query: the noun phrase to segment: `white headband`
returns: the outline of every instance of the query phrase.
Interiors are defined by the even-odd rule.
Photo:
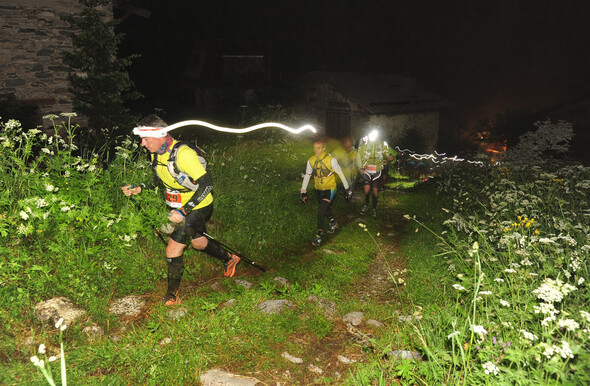
[[[133,128],[133,134],[137,135],[141,137],[163,138],[168,135],[169,128],[167,127],[160,128],[156,127],[142,126]]]

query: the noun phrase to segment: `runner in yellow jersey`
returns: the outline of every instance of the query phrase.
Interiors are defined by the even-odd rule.
[[[221,260],[225,265],[224,276],[231,277],[235,274],[235,268],[240,259],[237,255],[229,253],[217,241],[206,238],[203,234],[206,230],[206,223],[211,217],[213,209],[212,181],[198,154],[190,146],[181,144],[162,129],[168,125],[160,118],[151,114],[140,121],[134,132],[142,138],[141,144],[150,152],[157,179],[165,187],[165,200],[169,210],[168,220],[178,225],[169,238],[166,250],[166,255],[168,266],[168,290],[162,302],[166,305],[181,304],[178,292],[184,269],[182,253],[188,242],[196,249],[201,250],[211,256]],[[123,193],[128,196],[138,194],[144,189],[155,186],[155,184],[142,184],[138,186],[127,185],[122,187]]]
[[[377,214],[377,206],[379,190],[383,184],[383,178],[384,168],[387,163],[394,163],[395,159],[394,155],[390,150],[386,142],[379,140],[377,131],[373,131],[368,135],[362,138],[356,154],[359,179],[362,183],[365,196],[365,202],[361,210],[361,215],[366,214],[369,209],[369,200],[372,195],[372,208],[371,213],[375,218]]]
[[[351,194],[347,180],[337,160],[326,152],[326,144],[324,139],[319,139],[314,142],[314,155],[308,160],[300,194],[302,201],[307,203],[307,187],[312,176],[313,176],[318,204],[318,231],[312,243],[315,247],[321,245],[326,221],[326,217],[329,221],[327,233],[334,233],[338,225],[333,216],[331,208],[331,204],[337,192],[337,187],[335,173],[339,176],[345,189],[345,199],[350,198]]]

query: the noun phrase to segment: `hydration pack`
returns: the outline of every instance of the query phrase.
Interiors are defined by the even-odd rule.
[[[178,150],[183,146],[187,146],[193,150],[197,155],[199,161],[207,173],[203,176],[207,179],[207,185],[212,185],[211,177],[207,162],[203,156],[204,152],[202,149],[195,144],[180,142],[176,142],[170,150],[170,155],[168,160],[167,167],[168,171],[177,183],[186,189],[186,191],[197,191],[200,185],[186,173],[179,170],[176,161]],[[154,157],[154,168],[157,157]]]

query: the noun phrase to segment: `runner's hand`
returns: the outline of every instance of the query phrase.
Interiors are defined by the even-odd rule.
[[[184,220],[184,216],[177,210],[171,210],[168,215],[168,220],[174,223],[179,223],[183,221]]]
[[[125,185],[121,187],[121,189],[126,196],[136,195],[140,193],[142,189],[141,186],[127,185]]]
[[[345,190],[345,197],[344,197],[346,201],[349,201],[352,197],[353,193],[351,188]]]
[[[300,200],[305,204],[307,200],[307,193],[305,192],[301,192],[300,195]]]

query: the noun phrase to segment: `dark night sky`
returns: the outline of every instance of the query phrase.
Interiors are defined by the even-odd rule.
[[[402,73],[415,76],[419,83],[446,98],[452,103],[453,124],[465,127],[479,119],[507,109],[531,108],[534,112],[590,93],[590,2],[574,0],[560,1],[477,1],[313,0],[233,0],[201,1],[197,0],[137,1],[139,5],[152,11],[150,20],[130,15],[119,28],[128,35],[121,53],[142,53],[131,70],[131,75],[140,91],[147,95],[159,94],[161,98],[173,101],[176,97],[166,95],[183,73],[195,39],[254,39],[275,40],[279,42],[281,71],[286,80],[292,80],[308,71],[319,70]]]

